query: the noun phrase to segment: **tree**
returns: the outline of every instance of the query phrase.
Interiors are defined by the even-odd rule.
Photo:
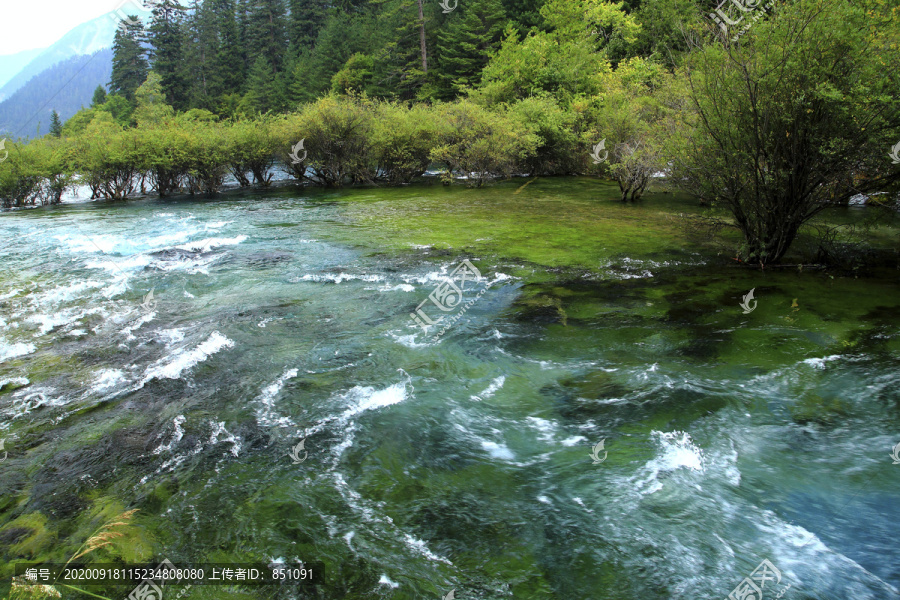
[[[264,58],[271,66],[274,73],[281,73],[283,69],[287,52],[287,40],[285,7],[282,0],[248,0],[247,5],[247,30],[246,35],[249,64],[254,65],[259,58]]]
[[[218,52],[216,56],[216,71],[225,94],[238,93],[242,86],[247,72],[246,65],[240,43],[240,34],[237,17],[235,0],[204,0],[204,7],[208,7],[214,16],[215,28],[218,35]]]
[[[289,20],[289,42],[296,51],[304,48],[309,49],[313,47],[320,31],[324,24],[327,16],[327,3],[323,0],[287,0],[290,13]]]
[[[481,71],[502,39],[506,18],[500,0],[470,0],[460,4],[454,18],[449,20],[438,35],[437,50],[439,91],[438,96],[445,99],[453,98],[460,89],[471,86],[481,78]]]
[[[900,171],[890,165],[886,153],[900,135],[900,77],[897,70],[885,68],[897,62],[896,47],[900,14],[876,0],[848,3],[841,0],[784,3],[766,19],[758,21],[735,44],[727,40],[692,51],[686,63],[695,117],[686,124],[687,139],[681,156],[679,177],[694,194],[727,207],[746,242],[740,253],[748,262],[764,265],[778,262],[787,252],[802,226],[827,207],[847,200],[851,195],[877,189],[883,192],[898,183]]]
[[[245,113],[253,115],[280,110],[284,103],[284,97],[283,82],[281,78],[276,76],[269,62],[264,57],[259,56],[251,69],[247,84],[248,90],[241,103],[241,108]]]
[[[186,61],[185,68],[188,74],[189,88],[189,106],[196,107],[210,108],[215,105],[215,101],[223,92],[222,73],[219,68],[218,59],[220,48],[220,41],[217,32],[216,16],[211,2],[201,2],[193,0],[190,15],[185,22],[185,47]]]
[[[95,90],[93,94],[91,106],[93,109],[105,103],[107,98],[107,93],[103,86],[99,85]]]
[[[533,31],[521,41],[513,29],[508,29],[506,39],[485,68],[477,95],[490,103],[508,102],[537,95],[552,95],[562,106],[568,106],[576,96],[595,96],[603,89],[603,77],[609,74],[611,67],[605,49],[609,42],[619,40],[626,45],[632,43],[640,31],[640,25],[622,10],[622,3],[612,3],[601,0],[551,0],[540,9],[549,31]]]
[[[149,67],[144,46],[144,32],[143,25],[137,17],[133,17],[123,22],[124,26],[117,29],[114,40],[112,70],[109,86],[110,93],[120,95],[130,101],[134,101],[134,92],[146,79]]]
[[[166,97],[162,85],[161,77],[152,71],[146,80],[135,93],[137,105],[134,113],[134,117],[139,127],[146,127],[159,126],[174,117],[175,109],[166,103]]]
[[[49,132],[53,137],[60,138],[62,134],[62,124],[59,115],[55,109],[51,113],[51,119]]]
[[[94,96],[91,100],[91,108],[96,108],[105,102],[106,102],[106,91],[102,85],[98,85],[96,90],[94,90]]]
[[[184,34],[182,30],[186,9],[175,0],[158,0],[154,5],[148,38],[152,48],[150,55],[153,70],[160,78],[160,82],[168,103],[178,109],[188,108],[188,86],[185,68]]]
[[[105,103],[96,107],[98,111],[103,111],[109,113],[118,124],[123,127],[128,127],[132,125],[132,117],[134,110],[134,105],[122,96],[117,94],[108,95]]]

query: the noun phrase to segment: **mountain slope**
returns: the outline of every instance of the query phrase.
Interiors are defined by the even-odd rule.
[[[0,56],[0,86],[4,85],[34,59],[39,55],[45,51],[45,47],[40,49],[27,50],[14,54]],[[5,99],[1,94],[0,101]]]
[[[56,110],[64,122],[84,106],[90,105],[93,93],[98,85],[104,85],[109,81],[111,73],[112,49],[105,49],[91,55],[73,57],[46,70],[30,80],[8,99],[0,104],[0,137],[31,137],[48,133],[51,110]]]
[[[14,93],[36,76],[57,64],[77,56],[90,55],[102,49],[111,48],[118,22],[111,13],[77,26],[59,40],[36,57],[0,88],[0,100],[11,98]]]

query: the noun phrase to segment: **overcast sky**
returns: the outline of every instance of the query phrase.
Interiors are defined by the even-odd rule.
[[[137,0],[0,0],[0,21],[3,25],[0,35],[0,55],[13,54],[24,50],[48,47],[78,25],[115,10],[122,5],[126,7],[136,5]]]

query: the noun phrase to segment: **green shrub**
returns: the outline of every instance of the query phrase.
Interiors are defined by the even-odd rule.
[[[539,137],[533,133],[523,124],[504,114],[493,112],[468,100],[463,100],[454,103],[438,105],[433,109],[439,129],[437,143],[430,154],[432,160],[446,164],[449,172],[470,177],[472,182],[479,186],[492,177],[509,177],[516,168],[522,168],[528,158],[534,155],[541,141]]]

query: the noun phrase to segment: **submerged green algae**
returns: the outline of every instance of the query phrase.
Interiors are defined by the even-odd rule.
[[[140,530],[121,555],[156,557],[167,551],[195,561],[267,561],[266,552],[321,558],[325,570],[320,589],[331,597],[368,598],[383,572],[405,585],[388,597],[443,596],[453,585],[480,598],[577,598],[596,588],[604,598],[671,597],[676,593],[662,585],[651,591],[634,579],[634,569],[612,557],[622,549],[575,542],[586,526],[570,517],[549,518],[538,496],[547,480],[562,490],[574,481],[602,498],[599,469],[583,474],[594,439],[572,442],[538,468],[487,462],[445,423],[471,421],[441,408],[444,383],[464,381],[466,397],[480,395],[501,368],[493,355],[474,362],[479,349],[463,345],[462,322],[439,348],[420,350],[384,342],[397,305],[379,305],[382,292],[350,290],[337,284],[316,290],[317,298],[276,290],[261,311],[243,290],[222,301],[239,307],[219,312],[204,297],[203,316],[214,315],[241,349],[196,369],[190,383],[156,382],[123,401],[70,406],[65,420],[51,424],[41,412],[11,424],[17,447],[15,481],[0,507],[0,553],[4,559],[65,560],[102,517],[119,508],[141,507]],[[522,421],[524,415],[559,422],[565,436],[576,437],[587,422],[608,439],[606,469],[614,473],[653,460],[652,431],[681,431],[732,406],[769,419],[767,402],[798,425],[826,428],[861,416],[814,364],[788,384],[786,398],[747,400],[755,390],[726,390],[819,356],[868,354],[896,361],[897,279],[786,270],[761,271],[732,266],[714,244],[693,244],[676,214],[701,211],[690,199],[654,193],[637,205],[621,205],[608,185],[585,179],[538,180],[520,191],[512,182],[480,190],[454,187],[354,190],[297,201],[284,189],[267,196],[279,207],[278,222],[253,227],[279,230],[282,225],[389,260],[450,262],[471,255],[487,278],[499,271],[520,279],[492,324],[509,335],[503,349],[515,357],[502,366],[506,382],[494,396],[475,399],[497,423]],[[340,463],[350,485],[406,531],[411,531],[456,566],[394,565],[389,556],[403,551],[396,541],[362,529],[349,541],[333,536],[323,514],[353,522],[354,515],[326,478],[284,464],[286,443],[260,428],[244,406],[257,398],[249,374],[217,375],[254,359],[253,372],[263,364],[289,364],[298,357],[315,359],[287,387],[288,404],[307,421],[314,421],[313,401],[361,384],[383,389],[400,366],[416,377],[417,395],[431,402],[401,417],[371,415],[369,425],[379,435],[362,433]],[[187,417],[186,440],[208,440],[207,422],[215,419],[240,432],[249,449],[234,463],[221,460],[228,450],[203,450],[181,470],[155,472],[162,461],[151,453],[172,434],[168,424],[180,413]],[[67,379],[80,388],[90,381],[90,366],[116,360],[115,350],[88,354],[41,353],[14,363],[35,382]],[[187,598],[268,598],[272,590],[245,591],[195,587]],[[504,438],[518,462],[533,460],[528,432],[510,430]],[[239,274],[217,273],[230,286],[267,284],[266,271],[247,268]],[[692,389],[667,392],[664,377],[681,371],[699,383]],[[337,442],[329,432],[314,435],[307,448],[322,448]],[[745,315],[738,303],[753,288],[757,307]],[[53,479],[73,472],[93,476],[86,484]],[[265,325],[266,338],[251,336],[262,317],[280,319]],[[340,371],[324,368],[363,361],[372,353],[371,363]],[[327,223],[309,213],[328,205]],[[672,508],[660,500],[651,508],[665,515]],[[405,303],[413,306],[424,297],[421,289]],[[647,547],[648,558],[660,559],[660,549]],[[370,336],[361,341],[348,333],[359,330]],[[220,205],[248,206],[225,198]],[[119,464],[103,458],[112,449]]]

